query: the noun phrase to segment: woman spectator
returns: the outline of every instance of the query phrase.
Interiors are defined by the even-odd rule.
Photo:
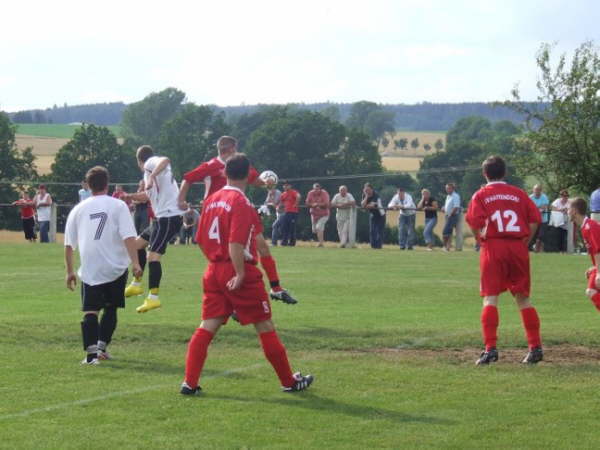
[[[385,227],[385,211],[382,205],[381,199],[370,183],[365,183],[363,191],[363,195],[361,205],[364,208],[370,213],[370,244],[373,249],[381,249],[383,242],[383,235]]]
[[[34,202],[30,198],[28,194],[24,191],[22,191],[20,199],[12,203],[14,205],[20,207],[20,212],[25,239],[31,242],[35,242],[37,238],[34,229],[35,223],[34,214],[35,216],[34,206]]]
[[[422,197],[417,206],[418,209],[425,211],[425,225],[423,233],[424,239],[428,249],[428,251],[432,251],[434,243],[433,230],[437,223],[437,217],[438,203],[431,195],[429,189],[421,189]]]
[[[561,190],[559,198],[552,202],[551,208],[552,212],[549,225],[555,227],[558,231],[558,248],[561,253],[565,253],[567,250],[568,226],[568,209],[570,205],[569,195],[567,190]]]

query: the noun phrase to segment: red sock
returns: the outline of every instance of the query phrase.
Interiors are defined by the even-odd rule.
[[[197,328],[189,341],[186,359],[185,380],[189,387],[194,388],[198,386],[199,379],[207,354],[208,347],[213,337],[213,334],[207,330],[202,328]]]
[[[596,308],[600,311],[600,292],[598,292],[592,296],[591,299],[591,300],[594,304]]]
[[[261,264],[265,271],[270,283],[271,288],[276,292],[282,290],[279,283],[279,279],[278,275],[275,260],[270,254],[269,256],[264,256],[260,257]]]
[[[482,332],[485,346],[485,350],[488,351],[493,348],[496,348],[497,340],[497,330],[499,322],[499,316],[497,307],[492,305],[486,305],[482,310],[481,316]]]
[[[530,349],[541,347],[540,326],[540,321],[536,309],[533,307],[521,309],[521,315],[524,327],[526,332],[528,344]]]
[[[282,386],[289,387],[293,385],[295,381],[293,377],[287,356],[286,349],[279,339],[276,331],[262,333],[259,335],[264,354],[273,367],[279,378]]]

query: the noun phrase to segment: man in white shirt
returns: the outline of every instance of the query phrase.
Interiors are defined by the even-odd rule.
[[[156,223],[146,228],[137,238],[138,257],[143,272],[147,259],[149,270],[149,294],[142,305],[135,309],[139,314],[161,307],[158,295],[162,274],[161,257],[166,251],[167,245],[179,232],[182,225],[182,216],[184,212],[178,205],[179,188],[172,173],[169,158],[165,157],[155,156],[152,147],[144,145],[137,149],[136,156],[138,165],[144,174],[144,181],[145,191],[122,196],[121,200],[149,201],[156,217]],[[141,285],[142,275],[134,279],[125,291],[125,296],[142,295],[144,291]],[[147,256],[146,249],[150,245]]]
[[[356,202],[353,196],[348,191],[346,186],[342,185],[331,201],[331,206],[337,209],[336,214],[337,229],[341,248],[355,248],[355,242],[354,235],[350,233],[352,222],[355,218]]]
[[[37,213],[37,219],[40,231],[40,243],[49,243],[49,232],[51,217],[51,212],[52,198],[46,189],[46,185],[39,185],[38,191],[33,200]]]
[[[460,217],[461,212],[460,197],[456,191],[456,187],[452,182],[445,185],[447,194],[443,210],[445,214],[445,225],[443,231],[443,235],[444,251],[449,251],[450,248],[453,229],[457,229],[458,234],[458,227],[457,227]]]
[[[79,201],[80,202],[85,200],[90,197],[91,197],[92,194],[86,181],[82,181],[81,185],[81,189],[78,191]]]
[[[407,249],[412,251],[416,238],[415,228],[416,206],[411,195],[405,192],[405,188],[399,187],[397,192],[388,204],[388,209],[399,210],[400,212],[398,222],[398,237],[400,249],[403,250]]]
[[[92,196],[75,206],[68,216],[65,231],[65,249],[66,285],[70,290],[74,290],[77,278],[73,268],[73,250],[79,250],[81,264],[77,274],[82,282],[81,296],[82,300],[83,319],[81,326],[84,349],[88,354],[81,364],[97,364],[100,359],[111,359],[106,349],[112,338],[117,322],[117,308],[124,308],[124,290],[127,279],[127,268],[131,262],[134,275],[138,276],[142,273],[138,260],[135,242],[136,234],[134,224],[126,204],[107,195],[108,187],[108,172],[104,167],[96,166],[87,172],[86,179],[92,191]],[[104,309],[102,319],[98,322],[99,311]]]
[[[281,191],[274,186],[268,188],[267,195],[264,202],[264,206],[274,208],[276,218],[272,224],[271,241],[273,246],[277,246],[279,240],[281,236],[281,231],[282,219],[285,212],[284,211],[283,206],[281,202]]]

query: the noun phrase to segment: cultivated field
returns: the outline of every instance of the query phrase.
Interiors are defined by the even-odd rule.
[[[274,248],[283,282],[301,301],[297,306],[273,304],[274,316],[294,369],[315,374],[316,380],[309,391],[294,395],[281,393],[252,329],[229,323],[211,345],[200,398],[183,398],[177,393],[183,374],[186,343],[198,323],[200,304],[200,278],[205,263],[195,247],[171,247],[163,260],[162,309],[140,316],[134,312],[141,299],[130,299],[121,314],[112,349],[115,360],[93,367],[81,367],[79,295],[64,289],[61,245],[0,244],[0,304],[2,355],[0,386],[0,448],[300,448],[597,448],[598,376],[600,369],[600,317],[583,294],[587,256],[532,255],[533,297],[539,309],[547,359],[534,368],[518,364],[526,350],[519,314],[507,296],[503,299],[499,334],[500,360],[495,367],[474,367],[480,346],[477,254],[470,250],[459,253],[360,249]]]
[[[422,157],[414,157],[392,156],[382,156],[382,162],[383,166],[388,170],[393,171],[399,171],[416,172],[420,169],[420,164],[423,159]]]
[[[396,131],[393,135],[387,134],[388,144],[387,146],[380,145],[379,148],[380,153],[387,156],[417,156],[422,157],[426,155],[436,153],[437,151],[434,146],[435,142],[439,139],[441,139],[445,149],[446,139],[446,131]],[[407,147],[401,150],[397,148],[395,148],[394,141],[403,138],[408,139]],[[419,146],[417,149],[413,149],[410,144],[413,139],[417,138],[419,142]],[[429,144],[432,148],[428,152],[424,148],[424,144]]]

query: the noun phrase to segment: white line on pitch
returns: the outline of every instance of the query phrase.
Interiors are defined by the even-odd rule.
[[[33,414],[47,412],[70,407],[84,405],[95,402],[117,397],[121,397],[129,395],[133,395],[172,386],[172,384],[160,384],[132,390],[116,392],[100,396],[52,405],[45,407],[27,410],[16,413],[13,413],[0,416],[0,420],[15,418],[20,417],[25,417]],[[208,379],[227,376],[231,374],[248,371],[262,366],[262,364],[257,364],[246,367],[228,370],[215,375],[208,375],[201,378]]]

